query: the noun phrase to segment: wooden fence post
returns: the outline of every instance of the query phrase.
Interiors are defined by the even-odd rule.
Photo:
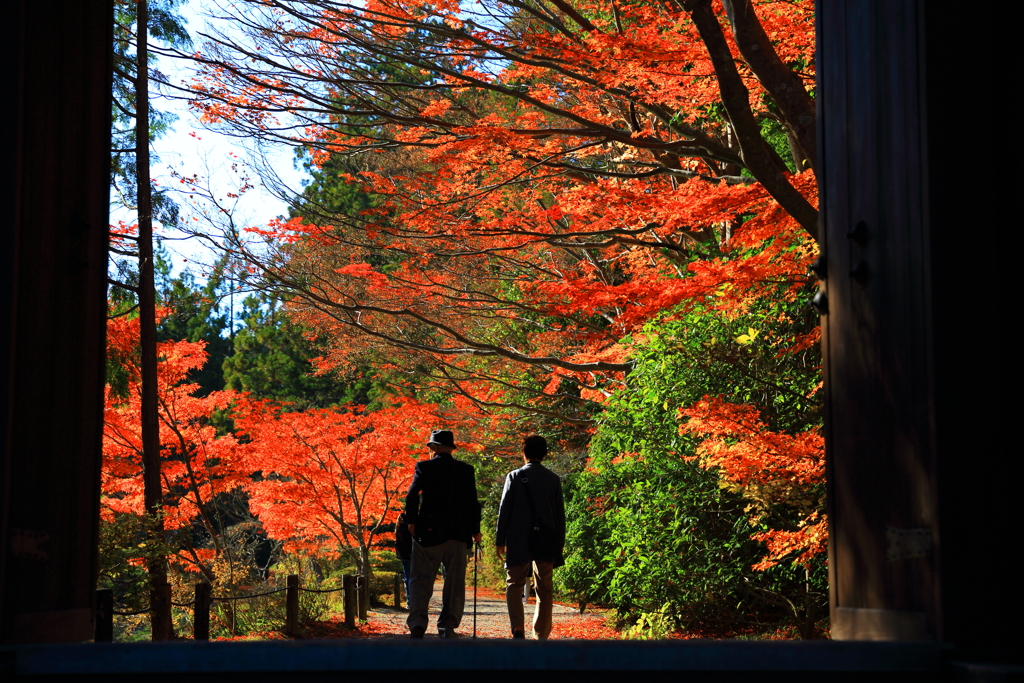
[[[403,584],[401,575],[396,572],[393,577],[394,607],[396,608],[400,608],[402,603],[401,596],[402,584]]]
[[[357,614],[357,598],[355,582],[355,576],[347,574],[343,576],[343,590],[344,602],[345,624],[351,628],[355,628],[355,622]]]
[[[364,575],[357,575],[358,601],[358,612],[360,620],[365,621],[368,619],[369,596],[369,584],[368,577]]]
[[[193,624],[193,634],[194,640],[209,640],[210,620],[210,609],[212,601],[212,586],[208,583],[203,582],[195,584]]]
[[[297,575],[290,575],[287,577],[286,610],[286,621],[285,630],[286,634],[293,637],[297,635],[299,610],[299,597],[298,593],[299,583]]]
[[[164,582],[151,591],[151,606],[150,610],[152,634],[152,641],[166,641],[171,639],[173,631],[170,606],[171,600],[171,587],[169,583]]]
[[[114,601],[112,589],[99,589],[97,592],[97,606],[95,619],[94,642],[112,642],[113,638],[113,605]]]

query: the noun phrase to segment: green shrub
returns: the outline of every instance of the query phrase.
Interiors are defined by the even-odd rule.
[[[657,640],[664,639],[672,632],[675,625],[670,615],[672,607],[671,603],[666,603],[658,612],[641,612],[634,625],[626,629],[623,633],[623,639],[646,640]]]
[[[401,585],[401,573],[392,571],[375,571],[370,582],[370,598],[372,603],[394,605],[394,584],[395,578],[397,576]],[[403,586],[400,590],[404,590]]]
[[[555,575],[557,587],[581,605],[600,604],[615,607],[622,622],[634,624],[635,633],[649,637],[667,625],[728,631],[746,627],[773,628],[809,623],[826,612],[827,572],[821,557],[809,569],[784,563],[762,572],[750,569],[766,554],[763,545],[752,540],[751,509],[757,502],[743,497],[743,492],[689,459],[700,440],[679,434],[677,412],[708,395],[757,406],[771,429],[798,432],[821,421],[819,399],[812,390],[820,380],[819,357],[816,347],[791,355],[779,350],[794,335],[810,331],[816,323],[792,302],[773,302],[765,310],[731,318],[712,312],[693,313],[648,326],[644,342],[637,344],[627,388],[607,401],[602,420],[591,442],[588,468],[565,479],[568,530],[566,567]],[[807,514],[782,504],[757,512],[777,529],[796,525]]]

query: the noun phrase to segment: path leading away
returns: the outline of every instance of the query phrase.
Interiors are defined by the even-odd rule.
[[[619,634],[613,629],[605,626],[603,617],[589,614],[580,615],[577,610],[563,605],[555,604],[553,608],[553,618],[552,639],[617,639]],[[488,588],[478,588],[476,602],[476,638],[497,639],[511,638],[504,594]],[[383,607],[370,610],[369,623],[361,628],[371,637],[409,637],[406,623],[407,611]],[[470,581],[466,591],[466,610],[461,624],[457,631],[462,638],[471,638],[473,634],[474,612],[474,598],[472,585]],[[441,607],[441,594],[443,582],[439,580],[435,583],[429,614],[430,621],[425,638],[437,638],[436,623]],[[531,597],[526,607],[527,631],[531,622],[535,607],[535,597]]]

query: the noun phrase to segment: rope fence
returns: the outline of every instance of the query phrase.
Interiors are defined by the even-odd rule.
[[[145,614],[150,612],[150,608],[148,607],[141,610],[125,612],[121,611],[112,611],[111,614],[119,616],[135,616]]]
[[[243,596],[231,596],[211,597],[211,601],[227,601],[246,600],[287,591],[288,587],[275,590]]]
[[[300,586],[298,575],[288,575],[286,587],[244,596],[213,596],[211,583],[199,583],[195,585],[195,597],[191,602],[179,603],[171,601],[170,585],[166,583],[152,591],[150,607],[134,611],[118,611],[114,609],[114,598],[112,589],[101,589],[97,591],[97,607],[94,642],[113,642],[113,616],[138,616],[152,612],[153,605],[163,601],[179,608],[191,608],[193,612],[193,639],[198,640],[209,640],[210,610],[214,602],[228,602],[243,601],[286,592],[284,633],[290,636],[297,636],[299,615],[299,592],[318,594],[343,592],[344,623],[353,629],[357,619],[366,620],[369,606],[369,578],[361,575],[343,575],[341,587],[330,589],[305,588]],[[398,573],[394,576],[394,607],[401,607],[402,582]]]

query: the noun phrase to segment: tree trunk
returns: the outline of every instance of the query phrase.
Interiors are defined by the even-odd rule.
[[[157,390],[156,318],[151,186],[150,181],[150,157],[148,71],[148,13],[147,0],[139,0],[137,14],[136,125],[136,145],[139,265],[139,291],[141,374],[141,423],[143,454],[144,500],[147,514],[151,517],[150,524],[151,548],[161,548],[165,540],[162,516],[162,498]],[[170,603],[156,598],[161,586],[167,583],[165,557],[149,555],[147,565],[150,579],[152,640],[166,640],[170,638]]]
[[[367,581],[372,577],[372,570],[368,545],[360,545],[360,560],[358,570],[359,574],[366,577]]]

